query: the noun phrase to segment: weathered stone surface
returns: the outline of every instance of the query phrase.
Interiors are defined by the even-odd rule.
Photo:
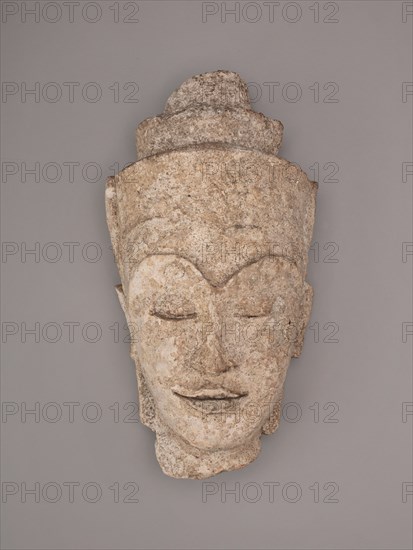
[[[282,124],[251,110],[246,85],[235,72],[218,71],[192,77],[171,94],[163,115],[142,122],[137,129],[138,161],[108,180],[106,192],[107,219],[122,283],[117,290],[132,336],[131,355],[136,365],[142,422],[156,432],[156,454],[163,471],[170,476],[182,478],[205,478],[223,471],[241,468],[255,459],[260,449],[260,435],[274,432],[279,422],[283,386],[290,359],[300,354],[311,308],[312,290],[306,281],[307,257],[312,235],[317,184],[310,181],[300,168],[276,156],[282,137]]]

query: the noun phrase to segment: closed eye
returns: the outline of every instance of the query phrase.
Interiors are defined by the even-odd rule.
[[[196,309],[194,304],[184,296],[168,293],[159,297],[153,305],[150,311],[151,315],[155,316],[163,320],[174,321],[181,321],[196,318]]]
[[[250,319],[255,318],[260,318],[267,317],[272,313],[270,312],[265,312],[265,313],[247,314],[238,314],[236,315],[237,317]]]
[[[174,320],[178,321],[183,320],[193,319],[198,315],[194,312],[186,313],[177,313],[166,311],[154,311],[150,313],[152,315],[159,318],[163,320]]]

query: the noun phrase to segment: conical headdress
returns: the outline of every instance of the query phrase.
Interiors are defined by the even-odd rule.
[[[282,139],[283,124],[251,110],[246,83],[234,72],[218,71],[192,77],[175,90],[168,100],[163,114],[143,121],[137,128],[138,161],[108,180],[106,193],[107,215],[114,250],[125,291],[132,270],[149,254],[175,254],[190,260],[214,286],[222,284],[237,270],[265,256],[283,256],[296,264],[304,276],[306,271],[308,250],[312,235],[317,184],[310,181],[301,169],[276,155]]]

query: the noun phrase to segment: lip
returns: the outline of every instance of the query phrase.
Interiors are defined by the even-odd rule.
[[[173,390],[173,393],[192,408],[204,414],[218,414],[225,411],[236,411],[241,401],[249,394],[246,392],[237,392],[223,388],[204,388],[195,391]]]

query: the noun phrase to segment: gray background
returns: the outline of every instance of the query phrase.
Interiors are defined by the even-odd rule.
[[[319,2],[319,23],[314,2],[279,2],[272,22],[264,2],[240,3],[239,22],[218,2],[208,4],[215,14],[202,18],[202,1],[101,2],[82,11],[75,5],[73,23],[63,3],[61,19],[53,2],[40,2],[39,20],[23,14],[24,2],[10,2],[2,27],[1,77],[4,85],[2,109],[2,242],[2,318],[3,322],[2,419],[2,547],[6,549],[239,549],[406,549],[411,547],[411,494],[411,461],[411,336],[402,337],[402,323],[412,321],[410,284],[412,256],[402,257],[403,242],[411,242],[411,176],[402,177],[403,163],[410,163],[412,94],[403,96],[403,82],[411,82],[411,15],[402,16],[411,4],[395,1]],[[116,162],[121,166],[135,159],[134,131],[140,120],[160,113],[169,94],[188,76],[220,68],[239,72],[250,85],[255,109],[283,122],[286,134],[280,155],[296,162],[314,178],[314,162],[320,166],[317,218],[308,277],[315,290],[315,302],[302,356],[291,363],[286,386],[284,421],[275,435],[263,438],[262,454],[250,467],[213,478],[207,487],[200,481],[170,479],[162,474],[154,456],[154,434],[135,421],[125,422],[132,409],[123,406],[137,400],[134,369],[125,339],[124,319],[113,288],[119,281],[105,222],[104,183]],[[124,102],[133,87],[122,89],[127,82],[136,82],[138,102]],[[323,181],[330,171],[329,161],[338,165],[337,182]],[[132,489],[126,482],[138,484],[137,502],[123,502]],[[23,498],[24,488],[32,488],[40,484],[39,502],[30,494]],[[83,489],[86,483],[97,483],[102,497],[93,503],[93,486]],[[38,161],[41,176],[23,175],[24,167],[33,168]],[[39,82],[40,97],[21,94]],[[28,328],[39,327],[40,336],[24,335],[24,322]],[[71,102],[65,82],[78,82]],[[70,502],[66,482],[79,483]],[[330,327],[338,325],[337,342],[329,342]],[[70,422],[66,402],[78,402]],[[70,342],[67,322],[79,323]],[[97,102],[91,101],[96,85],[103,95]],[[101,329],[101,338],[93,344],[94,326]],[[272,503],[267,484],[277,482]],[[23,412],[39,406],[39,418]],[[115,422],[113,403],[119,403],[119,422]],[[66,162],[75,162],[72,183]],[[320,502],[315,502],[315,483],[320,484]],[[40,246],[38,258],[24,252]],[[78,243],[70,260],[68,242]],[[267,82],[278,82],[271,98]],[[119,503],[114,500],[115,483],[120,487]],[[114,327],[120,326],[120,342],[115,341]],[[202,499],[206,487],[217,493]],[[119,101],[114,97],[115,83],[119,82]],[[101,419],[89,421],[99,407]],[[318,81],[320,93],[318,102],[313,92]],[[51,422],[59,408],[63,417]],[[227,492],[238,488],[239,499]],[[63,96],[52,102],[57,89]],[[51,503],[60,488],[63,495]],[[97,249],[101,258],[91,262]]]

